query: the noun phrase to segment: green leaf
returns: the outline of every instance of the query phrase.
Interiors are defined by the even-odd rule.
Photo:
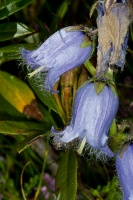
[[[44,133],[45,130],[49,130],[48,129],[47,125],[39,124],[41,123],[29,122],[25,122],[9,121],[0,121],[0,133],[4,134],[13,135],[27,135],[39,132]]]
[[[0,94],[12,105],[20,112],[22,113],[24,112],[24,108],[28,105],[30,105],[33,100],[35,100],[35,97],[32,91],[25,82],[22,81],[16,77],[8,73],[1,71],[0,72]]]
[[[91,194],[95,197],[98,197],[94,199],[98,199],[111,200],[119,200],[121,199],[121,195],[118,189],[118,179],[116,177],[112,177],[114,178],[110,181],[108,181],[107,185],[103,186],[103,187],[100,185],[97,186],[97,189],[90,188],[90,190]]]
[[[90,17],[91,17],[97,7],[98,1],[96,1],[92,6],[90,10]]]
[[[88,47],[88,46],[92,44],[92,42],[89,37],[85,35],[84,38],[84,39],[81,45],[79,46],[82,48]]]
[[[116,120],[114,119],[112,124],[110,128],[110,133],[108,134],[112,137],[116,135],[117,133],[117,129]]]
[[[129,141],[130,141],[129,136],[129,135],[124,133],[118,132],[115,136],[109,137],[108,141],[108,145],[111,150],[115,153],[117,153],[119,149],[120,149],[123,144]]]
[[[21,37],[34,32],[34,30],[24,24],[15,22],[7,22],[9,23],[0,24],[0,41],[4,41],[15,38]]]
[[[30,50],[35,49],[36,45],[32,43],[30,44],[19,44],[11,45],[0,48],[0,64],[1,64],[7,61],[13,60],[17,60],[22,59],[21,56],[21,49],[23,48],[28,49]]]
[[[26,140],[25,138],[21,143],[18,144],[17,149],[20,154],[23,150],[24,150],[30,146],[31,146],[32,142],[33,142],[38,139],[40,138],[49,135],[46,133],[41,134],[43,133],[36,133],[31,135],[27,137],[26,136]]]
[[[103,89],[105,85],[105,83],[101,81],[96,81],[98,82],[94,82],[94,84],[95,90],[97,94],[101,94],[100,93]]]
[[[70,1],[71,0],[66,0],[62,1],[62,2],[58,8],[58,9],[55,16],[54,16],[53,20],[51,24],[51,28],[56,26],[54,25],[57,24],[59,21],[59,19],[63,19],[66,15],[68,11],[69,13]]]
[[[77,185],[77,167],[78,169],[77,159],[75,153],[72,151],[68,151],[63,154],[61,159],[60,162],[56,177],[56,189],[57,199],[60,200],[74,200],[76,199]]]
[[[0,1],[0,19],[2,19],[6,18],[12,14],[22,9],[28,5],[33,1],[31,0],[4,0]]]
[[[16,120],[14,119],[19,120],[17,119],[22,120],[28,120],[26,119],[30,118],[25,115],[21,113],[16,109],[6,100],[0,95],[0,119],[5,120]]]
[[[53,95],[46,91],[45,92],[44,83],[44,78],[46,77],[31,77],[33,78],[28,78],[28,81],[33,90],[37,96],[42,102],[43,104],[47,106],[51,109],[57,113],[58,113],[58,108],[55,100]]]
[[[43,104],[39,102],[39,108],[41,109],[41,113],[42,112],[44,117],[43,117],[42,121],[43,121],[48,124],[52,126],[57,127],[56,123],[52,116],[50,111],[47,110],[44,105],[41,105]]]
[[[64,0],[58,9],[57,14],[58,17],[59,15],[60,19],[63,19],[69,9],[70,1],[71,0],[65,0],[65,2]]]

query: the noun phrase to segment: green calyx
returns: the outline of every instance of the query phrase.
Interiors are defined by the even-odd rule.
[[[82,48],[89,47],[87,46],[92,45],[92,41],[90,39],[86,34],[84,37],[84,39],[81,45],[79,46]]]
[[[127,148],[129,144],[133,141],[133,132],[132,134],[133,130],[132,123],[126,121],[122,121],[122,123],[118,125],[117,126],[115,121],[116,120],[114,120],[111,126],[109,135],[108,144],[109,148],[115,153],[117,153],[120,149],[120,158],[122,158],[124,152]]]
[[[75,26],[66,28],[65,30],[68,31],[82,31],[84,34],[84,39],[80,47],[82,48],[89,47],[87,46],[92,45],[93,50],[92,51],[93,54],[94,46],[94,41],[97,34],[97,30],[93,30],[92,28],[89,28],[85,26],[81,25],[77,26]]]

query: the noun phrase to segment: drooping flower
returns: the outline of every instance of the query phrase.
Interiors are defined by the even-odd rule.
[[[76,138],[80,138],[82,141],[85,137],[87,143],[92,147],[99,149],[100,149],[110,155],[111,149],[110,151],[107,145],[108,133],[108,132],[118,109],[119,102],[118,97],[111,89],[110,87],[106,85],[99,95],[96,92],[94,87],[94,83],[87,83],[79,89],[75,97],[72,118],[69,126],[68,126],[61,132],[55,131],[53,127],[52,129],[52,133],[55,134],[55,140],[58,140],[67,143],[75,139]]]
[[[123,196],[123,200],[133,200],[133,144],[130,144],[126,150],[124,152],[122,156],[122,158],[121,159],[119,153],[117,154],[116,159],[116,168],[117,172],[121,187],[122,187]]]
[[[111,66],[124,67],[125,61],[126,52],[129,32],[129,26],[131,22],[130,20],[131,16],[131,11],[129,6],[127,2],[123,0],[124,1],[109,1],[99,1],[98,6],[98,16],[97,20],[98,32],[98,50],[97,55],[98,53],[97,65],[97,69],[98,73],[105,71],[108,66]]]
[[[22,49],[22,56],[25,61],[35,70],[45,72],[43,71],[48,71],[45,81],[45,87],[48,92],[52,91],[54,85],[58,80],[61,75],[69,70],[79,66],[85,62],[90,56],[92,52],[93,47],[92,46],[91,41],[86,45],[83,47],[82,45],[85,41],[86,37],[85,32],[81,27],[82,26],[71,26],[62,29],[58,31],[48,38],[38,49],[33,51],[29,51],[24,49]],[[36,73],[32,72],[31,76]]]

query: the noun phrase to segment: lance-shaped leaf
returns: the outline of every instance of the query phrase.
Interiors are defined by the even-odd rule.
[[[41,130],[39,133],[31,134],[27,137],[21,142],[17,145],[17,149],[19,153],[20,153],[24,150],[31,146],[32,143],[38,139],[44,137],[48,135],[48,133],[44,133],[44,131],[42,134]]]
[[[0,133],[8,135],[28,135],[38,133],[39,136],[39,133],[43,134],[45,130],[48,130],[48,126],[47,125],[39,124],[41,123],[29,122],[25,122],[9,121],[0,121]]]
[[[26,1],[22,0],[12,0],[4,1],[4,0],[0,2],[0,20],[6,18],[12,14],[22,9],[28,5],[33,1],[31,0],[24,0]]]
[[[76,196],[77,186],[77,167],[78,169],[77,161],[75,153],[71,151],[67,151],[67,152],[63,154],[61,159],[60,162],[56,177],[56,189],[57,199],[60,200],[75,200]]]
[[[37,105],[37,103],[34,94],[27,84],[16,77],[8,73],[1,71],[0,72],[0,86],[1,84],[0,90],[0,94],[13,106],[20,112],[30,116],[39,120],[42,120],[43,116]]]
[[[35,44],[31,43],[29,45],[29,43],[27,44],[17,44],[13,45],[5,46],[1,48],[0,49],[0,64],[1,64],[7,61],[14,60],[20,60],[21,58],[20,50],[22,47],[26,48],[31,49],[31,50],[35,48]]]
[[[5,41],[13,38],[17,38],[23,36],[24,36],[33,32],[34,30],[24,24],[20,23],[13,22],[9,22],[9,23],[0,24],[0,41]]]

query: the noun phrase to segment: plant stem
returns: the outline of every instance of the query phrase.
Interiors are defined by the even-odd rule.
[[[40,192],[41,188],[44,175],[45,168],[46,166],[46,162],[48,154],[48,137],[46,143],[46,148],[44,154],[44,159],[42,169],[41,176],[40,174],[40,179],[37,190],[35,196],[34,200],[37,200],[37,198]]]

